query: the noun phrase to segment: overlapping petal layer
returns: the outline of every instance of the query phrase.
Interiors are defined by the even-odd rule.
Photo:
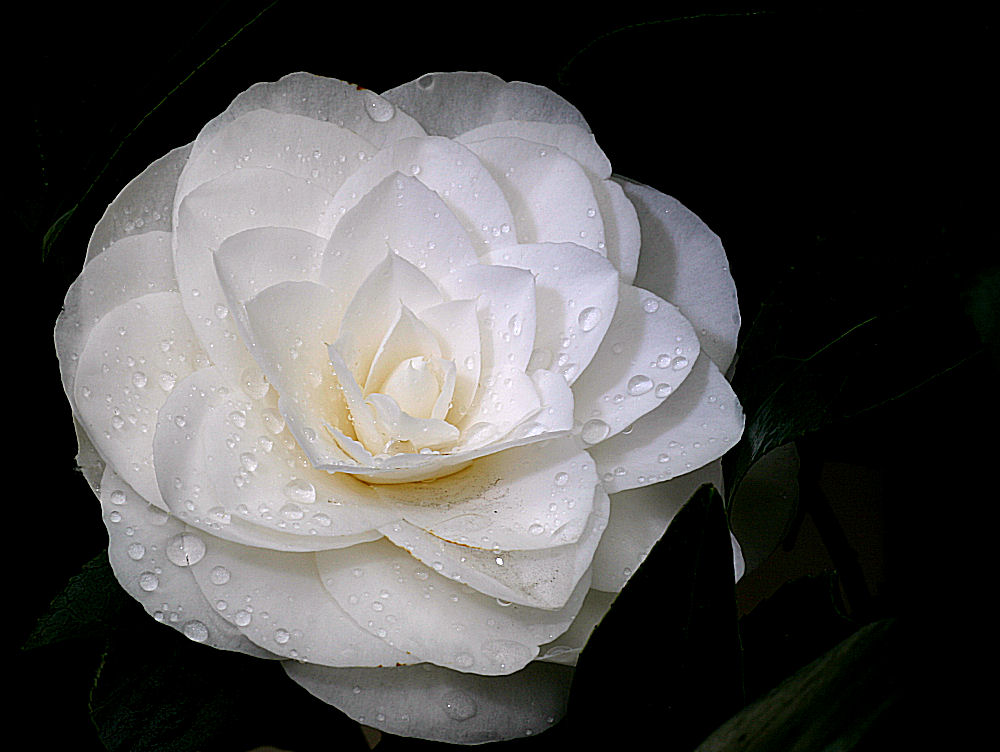
[[[69,292],[55,333],[63,382],[82,432],[80,462],[100,489],[115,576],[155,617],[210,645],[288,660],[288,674],[315,694],[378,728],[449,741],[486,741],[540,731],[563,712],[567,672],[613,599],[699,482],[720,483],[717,460],[741,436],[743,413],[723,374],[733,358],[739,319],[734,287],[719,240],[688,210],[659,191],[616,177],[579,111],[551,90],[479,73],[435,73],[379,95],[342,82],[299,73],[250,88],[201,131],[193,145],[171,152],[128,186],[95,230],[84,271]],[[508,710],[512,696],[532,686],[540,706]]]

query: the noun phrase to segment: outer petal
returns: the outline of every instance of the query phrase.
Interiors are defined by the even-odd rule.
[[[80,357],[75,386],[76,413],[102,457],[120,472],[123,478],[151,503],[163,507],[154,470],[153,441],[158,414],[178,379],[182,379],[196,369],[208,364],[184,313],[177,292],[157,292],[135,299],[108,312],[93,330]]]
[[[517,673],[506,676],[484,676],[454,671],[430,664],[389,669],[333,669],[295,662],[285,662],[283,666],[291,678],[321,700],[337,707],[358,722],[398,735],[451,743],[474,744],[511,739],[536,734],[550,727],[564,715],[573,671],[565,666],[533,662]]]
[[[735,285],[721,241],[698,217],[676,200],[652,188],[620,177],[616,177],[638,212],[642,236],[642,249],[635,284],[653,292],[677,306],[692,323],[698,333],[704,350],[724,373],[731,363],[736,349],[740,318]]]
[[[179,206],[174,237],[174,260],[183,303],[193,326],[213,362],[223,367],[235,378],[251,362],[233,319],[229,314],[226,296],[216,272],[214,254],[227,238],[248,229],[262,227],[288,227],[322,235],[331,196],[313,184],[274,169],[247,168],[232,172],[200,186],[185,197]]]
[[[577,593],[563,608],[553,611],[499,604],[497,600],[429,571],[406,552],[384,540],[340,550],[316,553],[316,560],[324,585],[342,608],[360,625],[396,648],[438,665],[485,675],[509,674],[521,669],[538,654],[538,645],[551,640],[566,630],[579,609],[589,585],[589,576],[582,581]]]
[[[303,117],[323,122],[329,122],[354,133],[377,149],[400,138],[424,135],[423,129],[411,118],[399,112],[376,94],[345,82],[304,73],[292,73],[275,82],[264,82],[256,84],[237,96],[226,110],[203,127],[197,139],[191,155],[194,162],[202,162],[201,152],[210,150],[217,134],[243,115],[260,110]],[[194,186],[186,185],[188,179],[181,179],[181,191],[185,192]],[[362,159],[368,155],[357,155]]]
[[[375,487],[385,503],[396,505],[405,520],[445,540],[482,549],[513,550],[541,549],[576,542],[583,533],[592,511],[597,476],[588,453],[577,450],[572,439],[562,438],[483,456],[465,470],[429,483],[413,483]],[[542,525],[543,534],[536,533],[533,525]]]
[[[111,203],[96,226],[89,242],[86,259],[87,263],[108,248],[113,242],[130,235],[157,231],[170,232],[173,228],[172,220],[175,191],[179,176],[185,165],[192,147],[188,144],[173,150],[154,162],[128,184]]]
[[[699,352],[699,342],[689,322],[674,306],[639,288],[622,285],[614,318],[588,368],[573,385],[577,420],[582,426],[581,437],[586,444],[594,444],[625,429],[637,419],[660,405],[688,378]]]
[[[712,483],[719,489],[723,488],[721,462],[717,461],[674,480],[616,493],[612,496],[611,513],[608,525],[594,558],[592,587],[606,592],[619,592],[664,533],[675,515],[702,483]]]
[[[604,227],[591,181],[579,164],[555,148],[514,138],[497,138],[468,144],[469,148],[477,155],[503,190],[513,212],[517,227],[517,238],[520,243],[573,242],[606,255]]]
[[[218,130],[204,129],[194,144],[192,155],[180,180],[177,201],[199,186],[236,169],[249,168],[277,169],[316,184],[332,195],[337,191],[347,177],[364,164],[364,156],[375,151],[373,145],[347,128],[301,115],[281,113],[260,109],[243,113],[232,121],[221,123]]]
[[[503,551],[487,550],[450,543],[406,523],[393,523],[382,529],[388,539],[410,552],[414,557],[449,579],[468,584],[476,591],[502,600],[538,608],[553,609],[564,606],[589,568],[596,548],[607,523],[610,505],[607,494],[598,486],[592,513],[580,538],[572,544],[527,551]],[[539,535],[552,534],[540,523],[534,523],[529,532]]]
[[[610,325],[617,305],[619,290],[619,274],[610,262],[595,251],[572,243],[555,244],[546,243],[511,246],[490,253],[484,258],[491,264],[516,267],[530,271],[535,278],[536,328],[533,351],[527,370],[551,369],[563,375],[568,383],[572,384],[593,358]]]
[[[383,93],[384,98],[394,103],[398,109],[415,117],[429,134],[451,137],[488,123],[509,120],[539,121],[553,123],[569,123],[590,130],[581,113],[572,105],[560,96],[546,87],[520,82],[507,83],[492,74],[471,72],[449,72],[428,74]]]
[[[213,647],[247,653],[258,657],[275,658],[274,654],[258,647],[245,638],[219,615],[203,596],[196,583],[189,564],[203,540],[191,536],[183,523],[147,503],[108,467],[101,482],[101,501],[104,521],[109,533],[109,556],[112,569],[123,588],[144,606],[146,611],[158,621],[179,630],[194,641],[208,644]],[[190,543],[187,557],[181,543]]]
[[[617,596],[617,592],[606,592],[592,588],[588,593],[580,610],[571,627],[554,641],[541,647],[541,654],[537,660],[571,666],[575,666],[579,657],[595,627],[602,621]]]
[[[80,355],[92,331],[102,317],[118,306],[138,297],[155,292],[177,291],[177,285],[173,270],[170,233],[156,231],[121,238],[87,264],[67,292],[63,309],[56,324],[55,342],[64,388],[70,400],[74,404],[74,381]]]
[[[632,431],[615,436],[589,449],[597,465],[606,489],[611,493],[670,479],[694,470],[721,456],[736,444],[742,433],[744,422],[743,410],[729,384],[712,361],[704,355],[697,360],[684,384],[664,403],[635,422]]]
[[[313,554],[282,552],[251,548],[216,539],[208,541],[203,559],[192,568],[197,584],[222,617],[254,643],[284,657],[296,658],[330,666],[389,666],[413,661],[356,625],[328,594],[320,583]]]

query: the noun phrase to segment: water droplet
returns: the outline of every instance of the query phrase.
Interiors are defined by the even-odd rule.
[[[627,391],[634,396],[638,396],[646,393],[653,388],[653,382],[648,376],[642,375],[635,375],[627,382]]]
[[[555,475],[554,481],[557,486],[565,486],[569,479],[569,475],[564,472],[560,472]]]
[[[655,396],[662,399],[668,396],[672,392],[672,387],[666,383],[662,383],[657,385],[655,391]]]
[[[304,512],[300,507],[293,503],[283,505],[280,511],[281,516],[288,520],[293,521],[301,520],[304,516]]]
[[[274,639],[276,643],[280,644],[284,644],[288,642],[290,638],[290,634],[287,630],[278,628],[274,633]]]
[[[138,585],[143,591],[150,592],[156,590],[159,584],[158,576],[155,573],[148,571],[141,573],[138,578]]]
[[[426,75],[417,80],[417,86],[422,90],[427,91],[433,88],[435,81],[434,75]]]
[[[230,571],[225,566],[215,566],[210,573],[210,581],[216,585],[223,585],[229,582],[231,577]]]
[[[658,462],[662,463],[666,463],[670,461],[671,457],[667,454],[666,453],[662,453],[658,455]]]
[[[240,462],[243,468],[249,472],[254,472],[260,464],[253,452],[245,452],[240,455]]]
[[[544,526],[538,523],[532,523],[528,528],[529,534],[534,535],[541,535],[544,531]]]
[[[265,428],[271,433],[276,435],[281,433],[285,427],[285,421],[280,412],[273,408],[268,408],[263,410],[261,415]]]
[[[128,550],[128,557],[137,561],[142,559],[144,557],[146,549],[142,543],[135,542],[129,545]]]
[[[244,392],[253,399],[258,400],[263,398],[269,390],[270,386],[265,376],[258,368],[251,366],[244,370],[241,376],[240,383]]]
[[[685,368],[688,364],[688,359],[684,357],[680,356],[673,361],[672,369],[676,371]]]
[[[244,627],[249,625],[252,620],[252,616],[250,612],[241,609],[235,613],[233,619],[237,626]]]
[[[243,428],[246,424],[246,414],[238,409],[229,414],[228,418],[231,423],[238,428]]]
[[[313,503],[316,499],[316,489],[310,482],[300,479],[294,479],[285,485],[283,490],[286,497],[296,502],[303,503]]]
[[[125,504],[126,500],[126,494],[121,490],[116,490],[111,493],[110,498],[111,503],[116,505],[120,505]]]
[[[593,419],[586,422],[583,426],[581,432],[581,437],[584,442],[588,444],[595,444],[601,441],[608,436],[610,429],[609,425],[600,419]]]
[[[191,566],[198,563],[204,556],[206,552],[206,547],[202,539],[192,533],[182,533],[175,536],[167,543],[165,552],[168,559],[177,566],[184,567]]]
[[[453,720],[460,721],[464,721],[474,717],[478,711],[478,706],[475,700],[468,694],[461,690],[454,690],[445,695],[442,699],[442,704],[445,714]]]
[[[171,372],[164,371],[159,374],[158,381],[160,388],[167,392],[171,392],[177,382],[177,375]]]
[[[205,642],[209,636],[209,631],[205,624],[197,620],[193,620],[186,623],[183,628],[183,634],[194,642]]]
[[[588,307],[581,311],[578,317],[579,326],[584,332],[588,332],[594,329],[600,321],[602,316],[601,309],[594,307]]]
[[[672,359],[668,354],[660,354],[656,360],[656,367],[663,369],[667,368],[671,365]]]
[[[146,374],[137,370],[132,377],[132,382],[134,386],[138,388],[142,388],[146,386],[148,380]]]
[[[365,110],[371,119],[376,122],[385,122],[391,119],[395,113],[395,108],[392,103],[373,92],[365,91]]]
[[[659,308],[659,302],[654,298],[647,298],[642,305],[644,311],[648,313],[655,313]]]

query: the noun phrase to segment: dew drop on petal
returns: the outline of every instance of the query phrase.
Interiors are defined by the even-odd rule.
[[[655,396],[662,399],[667,397],[671,393],[672,387],[666,383],[662,383],[657,385],[655,391]]]
[[[313,503],[316,499],[316,491],[314,486],[310,482],[300,479],[293,479],[286,484],[283,490],[286,497],[293,501],[301,503]]]
[[[475,700],[467,693],[461,690],[455,690],[446,694],[442,699],[442,706],[446,715],[453,720],[460,721],[464,721],[474,717],[478,711],[478,706]]]
[[[140,574],[138,578],[138,585],[143,591],[150,592],[156,590],[159,584],[159,578],[154,572],[146,571]]]
[[[165,552],[168,559],[174,564],[181,567],[191,566],[198,563],[205,556],[206,546],[200,537],[190,533],[182,533],[175,536],[167,543]]]
[[[584,442],[588,444],[595,444],[601,441],[608,436],[610,429],[609,425],[602,420],[598,419],[593,419],[586,422],[583,426],[581,432],[581,437]]]
[[[205,624],[197,620],[193,620],[186,623],[183,628],[183,634],[194,642],[205,642],[209,636],[209,631]]]
[[[654,298],[647,298],[642,305],[644,311],[648,313],[655,313],[659,308],[659,302]]]
[[[635,375],[627,382],[627,390],[630,395],[637,396],[647,393],[654,386],[652,381],[647,375]]]
[[[594,307],[588,307],[581,311],[578,317],[578,322],[581,328],[584,332],[588,332],[594,329],[600,321],[602,316],[601,309]]]
[[[216,585],[223,585],[229,582],[231,575],[230,571],[225,567],[220,565],[213,568],[210,573],[210,581]]]

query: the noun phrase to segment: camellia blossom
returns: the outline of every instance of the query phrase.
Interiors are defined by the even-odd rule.
[[[77,423],[81,466],[101,500],[114,575],[154,618],[209,646],[281,660],[290,678],[360,722],[397,734],[470,744],[542,732],[562,714],[575,659],[614,598],[698,484],[722,482],[718,459],[741,438],[744,414],[724,375],[733,358],[739,324],[736,291],[720,241],[692,212],[653,188],[616,176],[578,109],[547,88],[479,73],[433,73],[379,95],[341,81],[301,73],[251,87],[201,130],[194,142],[156,161],[121,192],[94,231],[83,270],[68,292],[55,335],[63,382]]]

